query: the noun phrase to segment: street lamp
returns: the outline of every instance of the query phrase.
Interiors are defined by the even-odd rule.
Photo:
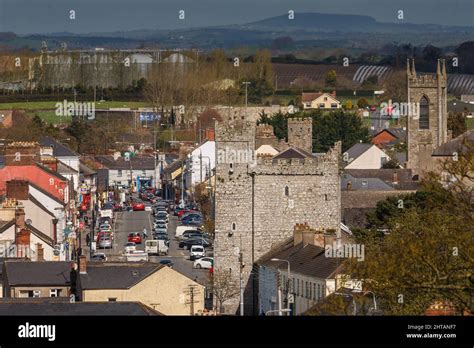
[[[245,81],[241,83],[244,85],[245,85],[245,106],[247,110],[248,104],[248,85],[249,85],[252,83],[248,81]]]
[[[272,258],[271,261],[276,262],[287,262],[288,266],[288,270],[287,271],[288,275],[287,286],[287,312],[291,313],[290,306],[290,283],[290,263],[288,260],[276,258]],[[278,315],[282,315],[283,310],[281,308],[281,300],[279,303],[280,310],[280,314]]]

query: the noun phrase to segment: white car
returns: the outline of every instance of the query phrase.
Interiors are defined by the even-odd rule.
[[[151,212],[152,211],[152,207],[149,205],[145,205],[145,211],[150,211]]]
[[[205,256],[205,250],[203,246],[199,245],[192,245],[190,249],[190,260],[195,260]]]
[[[195,261],[193,267],[199,269],[209,269],[213,267],[213,258],[211,257],[203,257]]]
[[[133,242],[129,242],[125,244],[124,251],[126,253],[130,253],[134,251],[136,251],[136,244]]]

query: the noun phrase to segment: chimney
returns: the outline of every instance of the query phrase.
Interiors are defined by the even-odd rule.
[[[5,151],[5,164],[8,166],[19,166],[34,165],[39,159],[39,155],[40,151],[39,144],[35,142],[11,142],[7,147]]]
[[[19,230],[22,230],[26,228],[25,219],[25,214],[24,209],[20,208],[17,208],[15,212],[15,223]]]
[[[22,200],[28,200],[29,190],[29,185],[28,181],[24,180],[11,180],[6,182],[6,197],[11,199]]]
[[[36,246],[37,244],[37,261],[44,261],[44,249],[41,243],[37,243]]]
[[[87,274],[87,265],[86,256],[83,255],[79,257],[79,273],[82,274]]]
[[[310,227],[306,221],[304,224],[296,224],[294,228],[294,244],[295,246],[301,243],[305,245],[309,244],[322,247],[324,248],[325,243],[324,236],[322,231],[310,228]]]
[[[394,171],[392,175],[392,180],[393,184],[398,184],[398,172]]]

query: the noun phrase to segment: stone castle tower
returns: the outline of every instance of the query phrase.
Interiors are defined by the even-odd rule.
[[[408,162],[407,167],[412,170],[412,175],[422,179],[424,173],[432,169],[432,163],[431,156],[434,150],[442,144],[448,141],[447,126],[447,77],[445,64],[445,60],[438,60],[436,76],[430,75],[417,75],[414,60],[408,60],[407,65],[408,106],[415,106],[411,107],[407,118],[407,134]]]
[[[288,118],[288,142],[289,146],[294,146],[302,149],[312,154],[312,117],[306,117],[304,118]]]
[[[228,275],[233,280],[226,282],[238,288],[241,276],[245,287],[244,314],[256,314],[257,305],[256,270],[252,267],[260,257],[269,251],[271,247],[293,235],[294,226],[298,223],[307,223],[314,227],[340,236],[341,200],[339,163],[341,152],[341,144],[337,143],[326,154],[304,158],[281,158],[255,157],[255,146],[256,126],[254,122],[243,121],[238,123],[219,123],[216,128],[216,145],[217,161],[216,165],[215,234],[214,257],[215,276]],[[239,306],[239,295],[224,303],[226,313],[237,313]],[[304,134],[307,151],[311,136]],[[300,128],[308,130],[308,122]]]

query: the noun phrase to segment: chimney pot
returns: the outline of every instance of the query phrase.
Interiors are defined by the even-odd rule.
[[[79,273],[82,274],[87,274],[87,265],[86,256],[83,255],[79,257]]]

